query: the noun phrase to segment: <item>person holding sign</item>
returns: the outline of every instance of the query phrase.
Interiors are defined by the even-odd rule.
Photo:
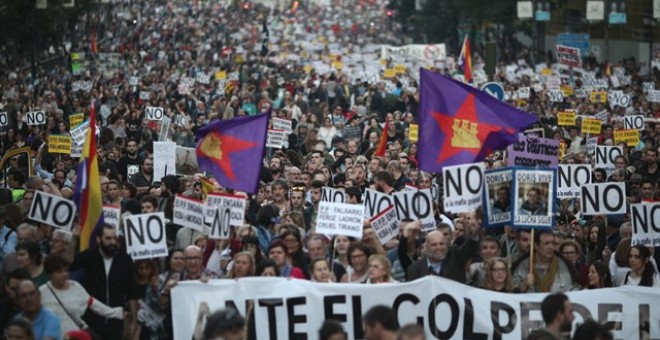
[[[526,255],[512,267],[513,278],[514,286],[522,292],[566,292],[580,287],[577,284],[577,276],[572,265],[555,251],[555,236],[552,230],[544,229],[535,231],[534,238],[534,264],[532,273],[529,272],[530,266],[530,254]]]
[[[103,303],[111,307],[125,307],[126,303],[129,310],[127,327],[125,329],[123,321],[106,319],[92,314],[85,318],[85,322],[98,333],[112,339],[119,339],[123,337],[130,337],[137,333],[138,327],[137,318],[139,291],[133,273],[133,261],[130,256],[124,253],[120,253],[117,244],[117,230],[109,224],[104,224],[97,237],[98,248],[89,248],[76,257],[71,267],[72,271],[84,269],[84,276],[81,282],[86,291]]]

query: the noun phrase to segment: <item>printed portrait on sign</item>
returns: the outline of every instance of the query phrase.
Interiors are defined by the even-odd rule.
[[[547,193],[547,184],[536,185],[533,183],[526,185],[521,185],[518,194],[518,200],[521,201],[519,212],[520,215],[533,215],[540,216],[548,214],[548,203],[544,198],[544,192]]]
[[[176,175],[191,176],[201,172],[198,165],[196,156],[195,149],[191,148],[177,147],[176,150]]]
[[[513,190],[514,194],[514,226],[539,227],[552,227],[553,217],[553,203],[555,179],[555,174],[553,170],[526,170],[519,169],[514,172],[514,177],[515,181]]]
[[[485,180],[486,186],[484,202],[488,224],[488,226],[493,226],[507,224],[511,222],[513,207],[511,186],[512,180],[512,169],[489,171],[485,173]]]

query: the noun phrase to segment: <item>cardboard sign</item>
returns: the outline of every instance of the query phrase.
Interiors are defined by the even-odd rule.
[[[514,217],[512,226],[516,228],[553,228],[555,185],[555,174],[554,170],[514,169],[514,183],[513,187],[514,199]]]
[[[91,91],[93,87],[93,83],[92,81],[88,81],[78,80],[79,81],[74,81],[72,84],[72,91],[75,92],[80,91],[89,92]]]
[[[267,133],[267,137],[265,146],[268,148],[274,148],[278,149],[283,147],[286,137],[286,133],[284,130],[278,129],[268,129]]]
[[[529,87],[522,87],[518,89],[517,94],[519,99],[529,99],[530,95],[531,92]]]
[[[660,246],[660,202],[656,202],[652,203],[640,203],[631,205],[631,219],[633,230],[632,241],[632,245],[641,244],[648,247],[656,247]]]
[[[103,214],[104,222],[111,225],[116,228],[119,228],[119,224],[121,215],[121,209],[117,207],[109,206],[103,206]]]
[[[472,164],[453,166],[448,166],[443,168],[444,210],[452,213],[469,212],[475,211],[482,205],[482,201],[484,177],[484,166],[482,162]]]
[[[581,188],[583,185],[590,184],[592,180],[592,175],[590,166],[581,164],[560,164],[558,168],[558,179],[557,198],[573,198],[581,196]]]
[[[220,209],[220,214],[224,219],[225,211],[229,211],[229,226],[241,226],[244,224],[245,204],[245,197],[227,194],[209,193],[207,199],[205,206],[206,211],[205,214],[205,220],[206,222],[210,221],[209,217],[213,218],[215,213],[213,210]]]
[[[641,130],[645,128],[644,116],[640,115],[637,115],[633,116],[624,116],[624,129],[627,130],[635,129],[637,130]]]
[[[89,120],[85,120],[85,121],[69,131],[72,138],[75,143],[81,146],[83,145],[85,140],[87,131],[89,128]]]
[[[278,118],[273,117],[275,118],[272,118],[272,127],[273,129],[284,130],[287,136],[293,133],[292,126],[292,121],[290,120]]]
[[[27,125],[39,125],[46,124],[47,117],[45,112],[43,111],[35,111],[31,112],[27,112],[26,117],[27,121]]]
[[[71,145],[72,140],[70,136],[60,135],[48,135],[48,150],[50,153],[67,154],[71,154]]]
[[[151,96],[150,92],[146,91],[140,91],[139,94],[139,99],[144,101],[149,100]]]
[[[399,225],[396,212],[393,206],[390,206],[378,215],[372,218],[370,222],[381,244],[385,244],[389,241],[397,236],[399,232]]]
[[[590,95],[590,101],[593,103],[606,103],[607,101],[607,92],[605,91],[592,91]]]
[[[145,110],[145,117],[149,120],[162,120],[164,116],[164,111],[162,107],[146,107]]]
[[[419,125],[417,124],[410,124],[409,127],[409,138],[410,142],[417,142],[419,138]]]
[[[0,127],[3,127],[8,125],[8,117],[7,112],[0,112]]]
[[[218,208],[206,210],[211,212],[213,217],[210,229],[208,233],[210,239],[217,239],[222,240],[229,239],[231,234],[231,226],[229,222],[231,217],[231,213],[229,209],[225,207],[222,208],[218,207]]]
[[[124,230],[128,254],[135,260],[155,258],[163,257],[167,257],[168,251],[166,240],[165,219],[163,212],[149,214],[129,215],[124,217]]]
[[[324,186],[322,189],[322,193],[321,200],[323,202],[327,202],[344,203],[345,201],[345,195],[344,191]]]
[[[370,189],[366,189],[364,197],[365,215],[363,215],[367,218],[371,218],[379,214],[384,211],[388,207],[393,205],[393,201],[392,196]]]
[[[214,74],[215,78],[215,80],[222,80],[227,78],[227,72],[225,71],[219,71]]]
[[[484,174],[486,187],[484,191],[484,209],[486,220],[486,225],[490,227],[499,226],[511,223],[513,215],[512,211],[511,194],[511,185],[513,177],[513,169],[499,169],[497,170],[489,171]]]
[[[609,182],[607,183],[590,184],[582,186],[581,206],[583,215],[601,215],[624,214],[626,213],[626,192],[625,183],[613,182]]]
[[[610,105],[610,107],[614,108],[616,106],[624,107],[625,108],[629,107],[632,101],[631,97],[627,95],[624,94],[623,91],[619,90],[612,90],[614,91],[609,91],[608,96],[608,101]]]
[[[550,102],[557,103],[563,102],[564,98],[564,94],[563,91],[559,90],[551,90],[547,92],[550,100]]]
[[[365,207],[363,205],[355,204],[338,203],[330,202],[320,202],[318,211],[316,227],[316,232],[322,234],[330,236],[339,235],[343,235],[360,239],[362,238],[363,228],[363,219]]]
[[[420,220],[422,223],[422,231],[431,230],[435,228],[435,223],[433,209],[433,201],[430,189],[424,189],[420,190],[397,192],[393,194],[393,199],[394,205],[399,221],[408,220]]]
[[[74,158],[78,158],[82,156],[83,147],[82,145],[78,145],[72,138],[71,143],[71,149],[70,156]]]
[[[581,59],[581,53],[579,48],[575,48],[567,46],[557,45],[556,48],[556,54],[558,63],[574,67],[580,67],[582,62]]]
[[[556,168],[558,163],[559,149],[559,141],[554,139],[540,138],[533,136],[523,136],[519,137],[519,142],[511,144],[507,149],[507,162],[508,166],[522,166],[529,167]]]
[[[84,113],[77,113],[69,116],[70,129],[71,128],[73,128],[77,126],[83,122],[85,117]]]
[[[35,191],[33,201],[28,214],[29,218],[35,221],[47,224],[54,227],[69,230],[71,229],[76,213],[77,207],[73,201],[41,191]]]
[[[576,112],[574,111],[563,111],[558,113],[558,125],[561,126],[575,126],[576,124]]]
[[[396,70],[392,69],[385,69],[383,72],[383,77],[389,79],[396,77]]]
[[[200,231],[204,223],[204,204],[199,200],[188,198],[178,195],[177,194],[174,201],[173,216],[172,223],[195,230]]]
[[[640,134],[639,130],[614,130],[614,140],[615,144],[624,143],[628,146],[633,147],[639,145],[640,141]]]
[[[648,90],[647,95],[647,99],[649,102],[660,103],[660,90]]]
[[[582,127],[581,132],[584,134],[590,134],[599,135],[601,132],[602,122],[600,119],[588,118],[583,118],[582,121]]]
[[[622,147],[616,146],[596,146],[595,153],[595,168],[603,168],[606,172],[609,177],[615,169],[615,161],[616,157],[621,156],[623,153]]]
[[[176,143],[172,142],[154,142],[153,145],[154,160],[153,173],[153,177],[155,181],[159,181],[167,175],[176,175]]]

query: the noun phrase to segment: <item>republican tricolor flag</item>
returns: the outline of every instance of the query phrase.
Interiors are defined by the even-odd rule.
[[[90,240],[93,236],[94,230],[103,225],[103,215],[102,200],[97,152],[96,119],[95,109],[92,102],[90,112],[89,125],[77,173],[77,177],[74,198],[79,210],[80,236],[80,241],[79,248],[81,252],[90,247]]]
[[[459,64],[462,68],[464,73],[464,83],[472,83],[473,79],[471,69],[472,65],[471,60],[471,51],[469,37],[466,33],[463,43],[459,57]]]

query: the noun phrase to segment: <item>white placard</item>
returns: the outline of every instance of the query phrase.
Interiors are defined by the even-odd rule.
[[[517,94],[519,99],[529,99],[530,95],[530,88],[528,87],[522,87],[518,89]]]
[[[660,103],[660,90],[649,90],[647,94],[647,98],[649,102],[651,102]]]
[[[635,129],[640,130],[644,129],[645,125],[644,118],[644,116],[640,115],[636,115],[634,116],[624,116],[624,129],[627,130]]]
[[[146,91],[140,91],[139,94],[139,99],[145,101],[145,100],[149,100],[151,96],[150,92]]]
[[[423,189],[421,190],[397,192],[393,194],[393,199],[394,205],[399,221],[408,220],[420,220],[422,223],[422,230],[425,231],[435,229],[435,222],[433,210],[433,201],[430,189]]]
[[[323,202],[329,202],[344,203],[345,201],[345,192],[341,190],[336,189],[324,186],[322,189],[322,193],[321,200]]]
[[[165,219],[163,211],[158,213],[132,215],[124,216],[124,230],[128,254],[130,255],[133,260],[167,257],[168,251],[166,240]]]
[[[283,147],[286,137],[286,133],[284,130],[278,129],[268,129],[267,134],[266,142],[265,146],[268,148],[274,148],[278,149]]]
[[[487,226],[495,226],[511,224],[512,218],[511,188],[513,176],[513,171],[509,168],[499,169],[489,171],[484,174],[485,182],[484,202],[485,202],[484,210],[486,219],[485,221]]]
[[[590,184],[582,186],[582,194],[581,201],[582,213],[585,215],[601,215],[624,214],[626,213],[626,194],[625,183],[615,182],[604,183]]]
[[[547,169],[526,169],[514,169],[513,195],[514,207],[513,211],[514,215],[512,227],[517,228],[553,228],[555,189],[555,171]]]
[[[363,228],[363,219],[365,207],[363,205],[355,204],[338,203],[330,202],[320,202],[318,212],[316,224],[316,232],[330,236],[339,235],[343,235],[360,239],[362,238]]]
[[[581,196],[581,188],[583,185],[590,184],[592,179],[592,173],[589,165],[579,164],[559,164],[557,176],[558,176],[558,181],[557,198],[573,198]]]
[[[599,21],[604,20],[605,14],[605,6],[604,1],[587,1],[586,16],[587,20],[594,21]]]
[[[119,228],[119,224],[121,216],[121,209],[117,207],[109,206],[103,206],[103,214],[104,222],[113,226],[116,228]]]
[[[72,83],[72,90],[73,92],[82,91],[89,92],[91,91],[93,87],[93,82],[91,81],[87,81],[79,80]]]
[[[623,150],[621,146],[603,146],[597,145],[595,149],[595,168],[603,168],[609,177],[614,171],[615,169],[615,159],[623,154]]]
[[[655,83],[653,82],[643,82],[642,84],[643,92],[646,93],[651,90],[655,90]]]
[[[379,214],[393,204],[393,200],[392,196],[388,195],[372,189],[367,189],[364,194],[365,218],[371,218]]]
[[[47,117],[45,112],[43,111],[34,111],[30,112],[26,112],[28,113],[26,115],[27,125],[39,125],[46,124]]]
[[[204,205],[201,201],[177,195],[174,200],[173,217],[172,223],[198,231],[202,231],[204,220]]]
[[[162,107],[146,107],[145,110],[145,117],[149,120],[162,120],[164,116],[164,111]]]
[[[208,223],[215,216],[213,211],[217,208],[222,209],[228,209],[230,212],[230,219],[229,224],[232,226],[241,226],[244,224],[245,202],[245,197],[226,194],[222,194],[210,193],[207,197],[207,201],[205,205],[206,212],[205,215],[205,221]]]
[[[551,90],[547,92],[549,93],[548,94],[550,101],[556,103],[563,102],[564,96],[563,92],[560,90]]]
[[[231,235],[231,226],[229,222],[231,214],[230,208],[226,207],[219,207],[215,208],[210,208],[205,211],[209,211],[213,217],[210,229],[208,234],[210,239],[214,239],[223,240],[229,239]]]
[[[483,185],[484,175],[484,167],[483,163],[474,163],[465,165],[451,166],[443,167],[444,210],[452,213],[469,212],[476,211],[482,204]]]
[[[32,220],[46,224],[58,228],[62,228],[67,230],[71,229],[76,214],[77,208],[73,201],[41,191],[35,191],[33,201],[28,216]]]
[[[654,202],[652,203],[640,203],[631,205],[631,220],[633,228],[632,245],[641,244],[648,247],[656,247],[660,246],[660,202]]]
[[[654,19],[660,19],[660,0],[653,0],[653,14],[652,14]]]
[[[70,130],[70,132],[72,139],[77,145],[82,146],[83,146],[86,136],[87,131],[89,128],[89,120],[85,120],[84,122],[78,125],[74,128]]]
[[[153,169],[153,177],[154,181],[161,181],[161,179],[167,175],[176,175],[176,143],[172,142],[154,142],[153,145],[154,164]]]
[[[3,127],[8,125],[8,117],[7,112],[0,112],[0,127]]]
[[[292,121],[290,120],[278,118],[273,117],[275,118],[272,118],[272,127],[273,129],[284,130],[286,135],[290,135],[293,132],[292,127]]]
[[[399,225],[397,215],[395,210],[393,206],[390,206],[378,215],[372,218],[370,222],[381,244],[385,244],[389,241],[397,236],[399,232]]]
[[[528,19],[533,18],[533,2],[531,1],[518,1],[517,4],[517,15],[519,19]]]
[[[630,106],[632,100],[630,96],[624,94],[622,90],[610,90],[608,93],[608,101],[610,105],[610,107],[615,108],[613,107],[618,106],[626,108]]]
[[[73,158],[78,158],[82,156],[83,146],[78,144],[72,139],[71,140],[71,149],[70,156]]]
[[[132,86],[137,86],[139,83],[139,77],[135,76],[131,76],[129,79],[129,85]]]

